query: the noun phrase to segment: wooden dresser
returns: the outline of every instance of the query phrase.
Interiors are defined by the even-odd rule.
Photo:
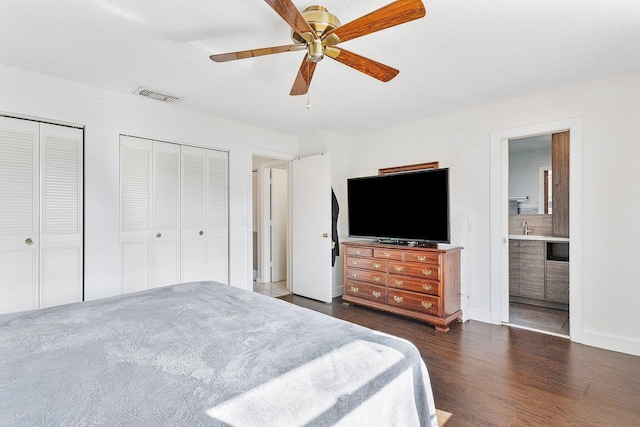
[[[363,241],[345,242],[344,287],[343,302],[370,307],[421,320],[434,325],[437,331],[448,332],[450,324],[461,319],[462,313],[460,307],[460,253],[462,248],[449,245],[439,245],[435,247],[414,247],[375,243]]]

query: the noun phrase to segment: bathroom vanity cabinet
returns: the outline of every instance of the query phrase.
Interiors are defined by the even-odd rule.
[[[543,241],[522,240],[510,240],[510,250],[509,257],[510,263],[509,276],[510,296],[538,299],[544,299],[545,295],[545,271],[544,254],[545,250]]]
[[[512,301],[564,309],[568,308],[569,298],[569,262],[568,253],[569,243],[564,241],[548,241],[543,239],[535,239],[532,235],[530,239],[509,239],[509,296]]]

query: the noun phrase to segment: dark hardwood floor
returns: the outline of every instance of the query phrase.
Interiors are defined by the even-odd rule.
[[[413,342],[420,351],[429,371],[437,408],[454,414],[445,427],[471,426],[640,426],[640,357],[618,353],[574,343],[566,339],[515,328],[472,321],[453,325],[448,333],[437,332],[429,325],[416,321],[362,307],[342,305],[340,297],[335,299],[331,305],[292,295],[280,299],[351,322],[398,336]]]

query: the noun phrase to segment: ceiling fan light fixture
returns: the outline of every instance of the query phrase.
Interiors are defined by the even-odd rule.
[[[308,53],[307,57],[309,61],[314,62],[318,62],[322,60],[324,56],[325,47],[321,39],[318,38],[308,45]]]

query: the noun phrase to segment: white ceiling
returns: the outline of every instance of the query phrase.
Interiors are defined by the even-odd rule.
[[[210,61],[209,54],[289,44],[290,28],[263,0],[72,0],[54,1],[32,0],[0,0],[0,63],[131,95],[140,86],[185,98],[178,106],[296,135],[319,128],[354,135],[423,118],[640,70],[640,0],[424,0],[427,17],[340,44],[343,48],[399,69],[401,74],[385,84],[328,58],[318,64],[310,89],[311,109],[306,109],[306,96],[292,97],[288,94],[305,52],[291,52],[218,64]],[[293,0],[300,10],[319,3],[338,16],[343,24],[390,3],[392,0]]]

